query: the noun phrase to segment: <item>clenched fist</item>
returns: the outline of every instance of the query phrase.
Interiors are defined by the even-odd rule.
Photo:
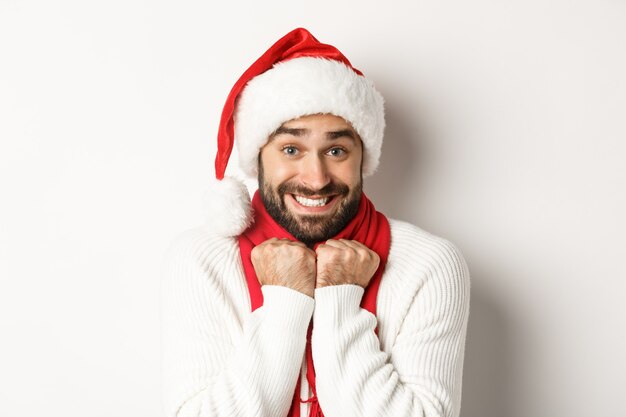
[[[282,239],[272,238],[253,248],[251,254],[251,260],[258,279],[261,285],[278,285],[293,289],[311,297],[314,295],[316,268],[316,253],[301,242],[295,242],[288,239]]]
[[[323,287],[331,285],[351,284],[358,285],[364,288],[368,285],[379,265],[380,259],[377,253],[371,250],[359,242],[350,240],[340,239],[342,240],[329,240],[324,244],[318,246],[316,250],[317,257],[316,280],[316,287]]]

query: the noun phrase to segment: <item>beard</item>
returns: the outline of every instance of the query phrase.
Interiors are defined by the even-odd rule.
[[[265,181],[263,167],[259,162],[259,173],[258,177],[260,198],[271,217],[294,237],[308,246],[327,240],[333,237],[346,227],[349,222],[354,218],[358,211],[362,192],[362,177],[353,190],[343,182],[332,181],[321,189],[315,190],[288,181],[280,184],[275,188]],[[287,193],[305,196],[317,196],[321,197],[334,195],[334,198],[341,198],[336,210],[328,215],[298,215],[291,212],[285,204],[285,197]]]

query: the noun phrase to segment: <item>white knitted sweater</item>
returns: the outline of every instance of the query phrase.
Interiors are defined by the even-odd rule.
[[[316,290],[313,298],[281,286],[263,286],[264,305],[251,314],[249,295],[236,238],[218,238],[202,227],[183,232],[171,245],[164,259],[162,283],[162,375],[165,417],[241,416],[246,417],[287,416],[299,373],[302,381],[301,398],[311,397],[305,375],[304,352],[308,325],[313,318],[312,350],[316,371],[317,396],[325,417],[386,416],[455,417],[459,415],[465,339],[469,309],[469,273],[463,257],[452,243],[407,223],[391,220],[391,249],[377,299],[377,318],[359,306],[364,290],[356,285],[331,286]],[[308,403],[301,405],[301,416],[308,416]],[[378,335],[373,331],[378,324]]]

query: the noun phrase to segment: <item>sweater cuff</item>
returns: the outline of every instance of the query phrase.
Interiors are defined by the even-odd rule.
[[[307,328],[312,316],[314,307],[314,299],[297,291],[283,286],[273,285],[265,285],[261,287],[263,295],[263,304],[262,308],[266,317],[271,319],[271,321],[278,328],[282,328],[289,332],[298,331]]]
[[[336,285],[323,287],[315,290],[315,301],[314,322],[318,323],[323,322],[331,322],[338,326],[347,319],[354,316],[360,312],[360,303],[364,293],[364,288],[357,285],[345,284],[343,285]]]

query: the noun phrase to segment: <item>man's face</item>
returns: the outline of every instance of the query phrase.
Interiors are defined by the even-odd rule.
[[[315,114],[287,121],[270,137],[268,142],[261,150],[259,158],[259,186],[260,196],[270,215],[297,239],[309,245],[331,238],[344,228],[357,212],[362,191],[361,163],[363,150],[361,140],[350,124],[340,117],[327,114]]]

